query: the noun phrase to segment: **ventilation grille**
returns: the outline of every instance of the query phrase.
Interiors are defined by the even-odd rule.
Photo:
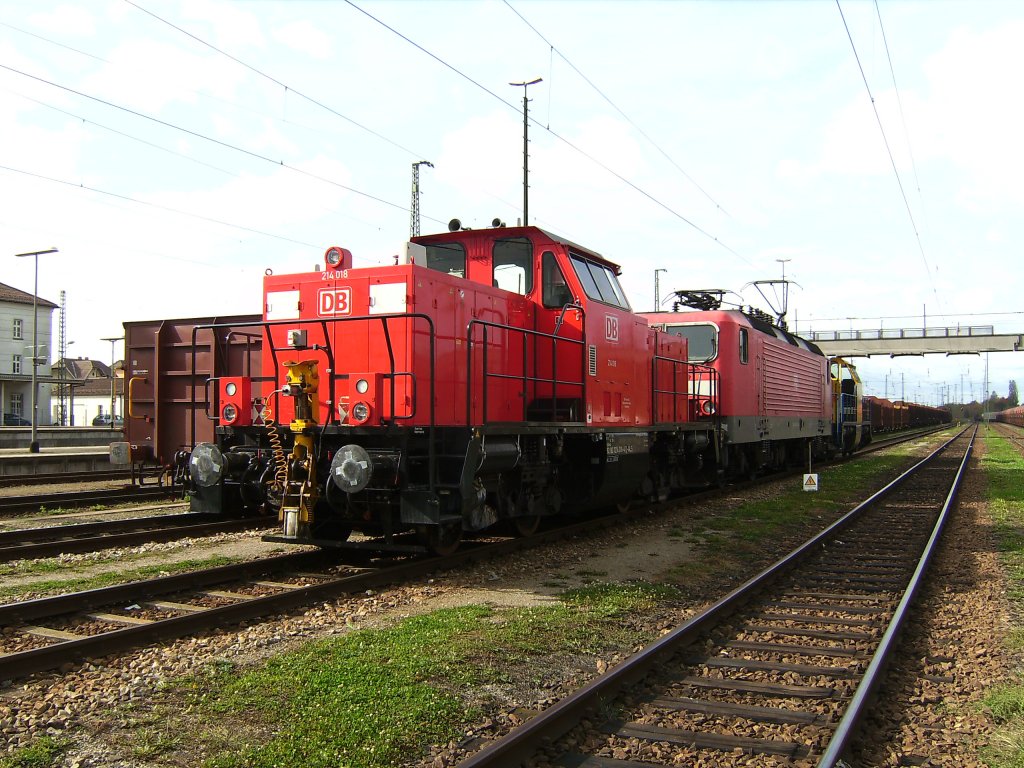
[[[596,376],[597,370],[597,350],[596,345],[588,345],[588,358],[589,376]]]

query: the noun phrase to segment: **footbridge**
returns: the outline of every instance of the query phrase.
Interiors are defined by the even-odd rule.
[[[961,355],[991,352],[1024,351],[1024,334],[996,333],[993,326],[957,326],[953,327],[896,328],[892,329],[862,330],[812,331],[804,337],[813,342],[828,356],[858,357],[869,357],[877,355],[900,356],[918,356],[930,354]]]

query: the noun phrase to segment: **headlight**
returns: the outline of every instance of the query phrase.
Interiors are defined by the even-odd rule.
[[[225,393],[229,396],[234,396],[237,390],[237,386],[234,382],[230,382],[225,385]]]
[[[326,261],[331,266],[337,266],[342,261],[342,254],[341,249],[332,246],[326,253]]]
[[[330,473],[331,481],[340,489],[348,493],[355,493],[364,489],[368,484],[373,473],[373,462],[366,450],[360,446],[351,444],[340,448],[333,458]]]
[[[238,410],[235,405],[229,403],[224,406],[222,410],[222,420],[224,423],[229,425],[234,423],[237,419],[238,415]]]
[[[713,402],[710,400],[704,400],[701,405],[701,411],[706,415],[713,415],[715,412],[715,408]]]
[[[369,385],[368,381],[364,379],[357,379],[355,387],[356,391],[360,394],[364,394],[368,391]]]
[[[199,487],[210,487],[217,484],[222,479],[224,468],[224,458],[219,448],[214,443],[200,443],[192,452],[189,460],[190,476]]]
[[[370,408],[367,403],[360,401],[355,403],[352,407],[350,415],[350,420],[356,424],[363,424],[367,422],[370,417]]]

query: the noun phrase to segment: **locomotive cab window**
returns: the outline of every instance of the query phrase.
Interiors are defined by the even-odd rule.
[[[530,293],[533,287],[533,247],[531,241],[526,238],[509,238],[494,242],[492,257],[492,278],[494,286],[523,295]]]
[[[688,343],[688,361],[692,363],[704,363],[709,362],[717,356],[718,340],[718,330],[716,326],[710,324],[701,323],[695,324],[665,325],[666,332],[686,338]]]
[[[630,309],[629,305],[613,270],[608,267],[589,260],[577,254],[571,254],[571,260],[574,271],[582,284],[585,293],[591,299],[624,309]]]
[[[545,251],[542,258],[542,303],[545,308],[560,308],[573,302],[573,297],[562,271],[556,260],[555,255],[550,251]]]
[[[432,243],[426,245],[426,267],[432,270],[451,275],[464,278],[466,274],[466,252],[464,246],[460,243]]]
[[[739,358],[741,364],[748,364],[749,339],[749,334],[748,329],[742,327],[739,331]]]

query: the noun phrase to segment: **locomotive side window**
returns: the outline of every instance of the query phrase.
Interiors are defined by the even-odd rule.
[[[741,364],[747,364],[748,362],[749,336],[748,329],[742,327],[739,331],[739,356]]]
[[[571,254],[571,260],[575,273],[583,285],[586,295],[592,299],[628,310],[630,307],[612,269],[588,260],[577,254]]]
[[[511,238],[495,241],[492,254],[493,286],[524,295],[531,293],[533,286],[533,247],[531,241],[526,238]]]
[[[557,263],[555,256],[551,251],[545,251],[542,257],[542,305],[549,308],[560,308],[565,305],[573,302],[573,297],[561,269]]]
[[[718,330],[714,325],[706,324],[687,324],[683,325],[665,325],[666,332],[686,338],[688,342],[688,360],[692,363],[702,363],[709,362],[717,356],[717,344]]]
[[[426,266],[432,270],[464,278],[466,274],[466,254],[464,246],[460,243],[434,243],[426,245]]]

